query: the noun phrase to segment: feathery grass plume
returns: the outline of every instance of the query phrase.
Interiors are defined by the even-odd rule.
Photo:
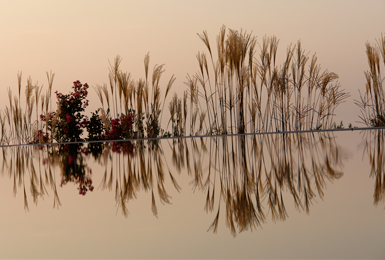
[[[385,35],[381,35],[381,38],[376,40],[376,44],[366,43],[366,52],[369,66],[369,70],[365,71],[364,73],[366,80],[366,92],[362,95],[360,91],[360,100],[354,103],[361,108],[361,114],[360,118],[362,122],[368,126],[385,126],[385,108],[384,104],[385,98],[382,82],[383,83],[384,79],[381,74],[380,55],[384,62],[385,67]]]
[[[40,99],[43,107],[43,105],[44,101],[45,100],[40,98],[42,89],[44,87],[40,86],[41,87],[37,86],[35,88],[35,97],[36,113],[36,125],[37,129],[38,129],[42,128],[39,125],[39,115],[38,111],[39,107],[39,103]]]
[[[119,86],[119,91],[120,107],[121,113],[122,111],[122,98],[123,100],[125,110],[125,114],[127,115],[129,110],[129,104],[128,102],[130,93],[129,92],[129,87],[131,83],[131,74],[129,73],[124,72],[120,72],[118,76]],[[122,97],[123,94],[123,99]]]
[[[49,97],[51,98],[52,96],[52,88],[55,75],[56,74],[51,72],[53,71],[50,71],[50,73],[46,72],[48,83],[48,89]],[[50,110],[52,110],[52,108],[51,103],[52,105],[51,99],[50,101]]]
[[[153,95],[152,104],[153,104],[157,114],[160,108],[160,88],[159,83],[161,76],[164,72],[165,70],[163,69],[164,65],[164,64],[160,65],[155,65],[154,68],[152,78],[152,85]]]
[[[117,107],[117,92],[120,90],[117,90],[118,85],[119,67],[122,60],[122,58],[118,55],[117,55],[114,60],[114,63],[112,64],[109,62],[110,63],[109,74],[110,88],[112,96],[112,102],[116,105],[114,106],[113,104],[115,117],[117,117],[118,110]],[[115,92],[115,102],[113,97]]]
[[[104,107],[103,91],[103,90],[102,86],[98,85],[95,86],[97,87],[93,87],[95,91],[96,92],[100,102],[101,102],[103,109]]]
[[[28,107],[29,102],[32,96],[32,93],[35,88],[35,86],[33,86],[31,77],[29,77],[27,81],[27,85],[25,90],[26,104],[27,108]],[[19,98],[20,100],[20,97]]]
[[[149,52],[145,55],[144,62],[145,71],[145,75],[146,81],[148,77],[148,73],[149,63],[150,59]]]
[[[103,87],[98,86],[94,88],[103,106],[104,98],[107,102],[108,109],[106,115],[109,122],[112,119],[108,112],[110,107],[110,99],[114,110],[113,116],[126,114],[130,114],[134,115],[133,138],[146,137],[157,137],[165,131],[160,126],[160,120],[162,115],[161,110],[162,103],[161,100],[160,82],[161,76],[164,72],[164,65],[155,65],[149,82],[149,66],[150,58],[148,52],[144,59],[145,79],[140,78],[137,82],[131,79],[131,74],[127,72],[123,72],[120,68],[121,59],[119,55],[115,59],[114,64],[110,64],[109,80],[110,84],[109,90],[105,84]],[[165,100],[175,79],[173,74],[168,83],[164,98]],[[151,83],[151,90],[149,85]]]
[[[127,90],[127,95],[129,98],[131,108],[132,106],[133,108],[133,102],[135,102],[135,96],[136,92],[135,85],[134,81],[131,81]]]
[[[110,101],[108,91],[107,84],[103,84],[102,88],[101,86],[101,90],[102,90],[104,95],[107,102],[107,108],[110,109]]]

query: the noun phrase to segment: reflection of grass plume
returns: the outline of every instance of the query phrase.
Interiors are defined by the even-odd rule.
[[[385,154],[383,149],[385,140],[385,132],[382,130],[376,130],[374,131],[364,132],[367,134],[365,144],[365,148],[364,150],[368,155],[371,167],[370,177],[375,178],[373,199],[376,206],[380,203],[385,201]]]
[[[12,148],[2,149],[3,166],[2,164],[3,173],[8,173],[10,178],[13,178],[13,192],[15,197],[20,187],[22,191],[25,211],[29,211],[28,194],[32,197],[32,200],[37,206],[39,198],[44,198],[44,196],[48,194],[47,190],[47,186],[51,187],[54,192],[54,207],[61,205],[59,197],[57,193],[55,178],[53,175],[51,167],[53,158],[49,157],[46,164],[43,164],[44,170],[43,172],[41,168],[42,164],[41,151],[36,147],[10,147]],[[36,163],[39,167],[36,168]]]
[[[115,198],[118,208],[122,210],[123,215],[127,217],[129,213],[127,205],[130,201],[137,198],[137,194],[142,190],[151,192],[151,208],[152,212],[156,217],[158,214],[158,209],[156,203],[156,197],[163,204],[171,204],[171,198],[166,189],[165,181],[167,181],[166,176],[167,170],[170,177],[171,182],[177,191],[180,191],[180,187],[170,170],[165,168],[164,164],[165,160],[160,143],[156,142],[148,142],[148,150],[143,141],[139,141],[134,144],[134,153],[130,155],[118,154],[114,153],[112,160],[116,159],[116,164],[109,166],[110,170],[105,162],[105,171],[101,185],[102,189],[113,189],[113,183],[115,183]],[[105,155],[111,155],[110,151],[106,150]],[[155,189],[157,190],[157,197]]]
[[[193,172],[192,181],[193,189],[201,189],[206,195],[204,210],[212,212],[216,206],[216,216],[209,229],[217,232],[222,200],[225,206],[225,221],[232,234],[259,227],[264,223],[269,214],[273,221],[284,221],[288,216],[284,198],[289,194],[293,197],[295,207],[299,210],[303,210],[309,213],[312,202],[316,196],[323,198],[327,183],[341,177],[342,173],[336,169],[342,165],[343,155],[336,144],[333,136],[329,134],[320,134],[316,136],[310,132],[309,134],[275,135],[268,135],[254,136],[250,138],[243,136],[222,137],[206,139],[202,139],[201,146],[195,140],[191,139],[192,156],[186,156],[185,162],[192,167],[187,172]],[[178,157],[172,160],[177,167]],[[208,147],[204,140],[210,142]],[[215,206],[213,201],[218,201]]]

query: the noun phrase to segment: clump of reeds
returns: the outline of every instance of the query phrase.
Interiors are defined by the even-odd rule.
[[[40,128],[39,123],[39,107],[43,111],[45,105],[45,110],[48,111],[48,104],[49,106],[54,74],[47,72],[48,86],[46,97],[41,97],[41,93],[43,86],[39,85],[37,81],[34,85],[30,76],[27,80],[27,83],[25,87],[25,96],[23,101],[22,98],[21,92],[22,88],[22,74],[20,71],[17,75],[18,87],[18,93],[14,97],[10,88],[8,90],[9,105],[2,111],[0,111],[0,121],[1,135],[0,144],[3,145],[28,143],[36,140],[37,130]],[[34,116],[35,111],[36,120],[33,120]]]
[[[366,51],[368,62],[369,68],[370,69],[364,72],[366,80],[365,92],[360,94],[360,100],[355,102],[361,109],[361,117],[362,122],[368,126],[385,126],[385,96],[383,88],[383,83],[384,79],[381,74],[381,58],[384,65],[385,65],[385,35],[381,35],[381,38],[376,40],[376,44],[366,43]]]
[[[160,126],[160,121],[164,104],[162,104],[161,89],[160,81],[161,77],[164,72],[164,64],[154,66],[151,79],[149,76],[149,65],[150,57],[148,53],[144,59],[145,79],[142,78],[137,81],[133,80],[130,73],[124,72],[120,69],[121,57],[119,56],[116,57],[113,64],[110,64],[109,81],[109,89],[105,83],[103,86],[97,85],[95,89],[100,101],[102,105],[101,116],[106,128],[109,130],[111,117],[117,117],[122,114],[128,115],[130,113],[135,114],[134,127],[134,134],[133,138],[143,138],[147,137],[152,138],[158,137],[166,133]],[[163,100],[166,98],[175,80],[174,74],[172,75],[167,85]]]
[[[265,37],[260,48],[260,54],[256,56],[257,38],[250,33],[229,29],[226,36],[226,29],[223,25],[217,37],[217,53],[215,53],[211,45],[206,31],[198,35],[208,49],[209,59],[205,53],[198,53],[197,58],[200,71],[192,76],[188,75],[186,84],[189,88],[188,93],[190,100],[190,134],[201,133],[203,126],[206,134],[219,134],[253,132],[302,130],[309,129],[331,128],[335,109],[340,103],[344,102],[349,95],[341,89],[337,74],[324,70],[317,63],[317,57],[313,55],[309,63],[309,56],[303,49],[300,41],[295,45],[288,46],[285,59],[282,65],[276,64],[276,60],[279,40],[275,37]],[[199,129],[196,121],[200,116]]]

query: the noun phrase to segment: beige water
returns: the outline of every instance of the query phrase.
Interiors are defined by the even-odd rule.
[[[0,234],[0,258],[385,258],[385,251],[383,245],[385,227],[383,153],[384,132],[349,132],[257,136],[171,140],[163,140],[155,147],[147,143],[145,148],[140,149],[136,146],[131,154],[116,153],[106,150],[97,160],[90,155],[79,154],[64,174],[62,165],[69,160],[63,151],[55,153],[55,149],[13,148],[4,148],[2,154]],[[93,191],[88,190],[84,196],[80,194],[75,180],[59,186],[70,169],[84,172],[86,180],[92,180]]]

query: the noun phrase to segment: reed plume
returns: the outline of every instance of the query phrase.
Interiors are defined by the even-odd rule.
[[[383,88],[383,84],[384,79],[381,74],[381,57],[385,67],[385,35],[381,35],[381,38],[376,40],[376,44],[372,44],[368,42],[366,44],[366,53],[368,62],[369,70],[365,71],[364,73],[366,80],[365,92],[363,93],[360,92],[360,100],[356,100],[355,104],[361,108],[361,114],[360,118],[362,122],[368,126],[385,126],[385,105],[384,107],[385,97]]]
[[[217,37],[217,60],[214,57],[207,32],[198,35],[206,47],[211,60],[211,70],[208,66],[208,62],[205,53],[198,52],[197,56],[199,71],[193,76],[188,75],[185,84],[189,87],[190,109],[190,134],[196,134],[197,130],[192,123],[196,114],[206,113],[205,134],[222,133],[244,133],[248,129],[257,132],[305,130],[331,128],[336,107],[347,99],[349,94],[343,91],[337,80],[337,74],[326,70],[322,72],[320,66],[316,63],[317,59],[313,54],[309,69],[307,66],[309,57],[299,40],[296,45],[289,45],[282,65],[277,65],[277,57],[279,40],[275,37],[265,37],[260,46],[260,54],[256,55],[257,38],[250,33],[242,31],[228,30],[223,25]],[[195,108],[199,112],[195,112],[192,108],[197,97],[201,100]]]

